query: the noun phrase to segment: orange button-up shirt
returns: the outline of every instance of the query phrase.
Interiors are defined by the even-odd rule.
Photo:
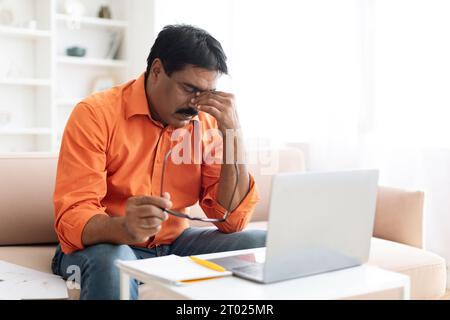
[[[162,167],[165,154],[178,143],[171,137],[175,129],[170,126],[165,126],[151,118],[145,91],[145,73],[137,79],[91,96],[76,105],[66,125],[60,150],[54,196],[55,228],[63,251],[67,254],[84,248],[82,241],[83,228],[94,215],[101,214],[117,217],[125,215],[125,202],[130,197],[140,195],[160,195],[161,187]],[[205,214],[211,218],[221,218],[226,210],[216,201],[217,197],[221,164],[202,161],[193,161],[189,163],[176,164],[169,159],[166,163],[164,179],[164,191],[171,193],[172,210],[188,213],[190,207],[198,201]],[[249,191],[240,204],[230,215],[226,222],[216,223],[218,230],[228,233],[242,230],[249,221],[258,197],[254,179],[250,176]],[[136,246],[151,247],[162,244],[171,244],[189,225],[188,220],[169,215],[167,220],[163,222],[161,230],[147,241]],[[216,120],[210,115],[201,112],[184,129],[191,134],[194,130],[194,122],[200,123],[201,132],[217,128]],[[206,148],[205,139],[199,139],[202,146]],[[190,148],[196,148],[193,138]]]

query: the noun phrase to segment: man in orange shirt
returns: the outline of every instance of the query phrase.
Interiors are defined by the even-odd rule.
[[[60,243],[53,259],[52,268],[54,273],[81,283],[81,299],[119,299],[119,272],[113,261],[139,259],[174,254],[182,256],[265,246],[265,232],[260,230],[243,230],[249,221],[258,197],[255,183],[245,164],[238,161],[243,148],[234,96],[229,93],[216,91],[216,82],[221,74],[227,74],[226,57],[219,42],[205,31],[188,25],[165,26],[158,36],[147,59],[147,71],[137,79],[102,92],[91,95],[76,105],[66,125],[60,151],[54,197],[55,227]],[[213,223],[217,228],[189,228],[189,220],[200,219],[189,215],[189,208],[198,201],[206,216],[202,220]],[[134,279],[130,283],[131,298],[138,298],[138,283]]]

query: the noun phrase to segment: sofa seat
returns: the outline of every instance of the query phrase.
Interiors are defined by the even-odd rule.
[[[410,277],[411,291],[411,299],[438,299],[445,293],[445,289],[446,282],[441,279],[446,279],[447,276],[445,259],[431,252],[411,246],[374,237],[371,242],[371,248],[369,264],[378,266],[385,269],[405,274]]]
[[[370,258],[368,263],[382,268],[388,270],[405,274],[410,276],[411,284],[411,299],[433,299],[441,297],[445,292],[445,282],[441,280],[446,278],[446,269],[445,260],[434,253],[399,243],[372,237]],[[0,259],[12,263],[42,271],[51,273],[51,262],[56,245],[35,245],[33,246],[0,246]],[[261,221],[249,223],[248,229],[266,229],[268,222]],[[148,292],[145,285],[140,287],[141,298],[153,298],[156,296]],[[69,299],[78,299],[80,290],[72,289],[69,292]]]
[[[56,248],[56,244],[50,244],[48,245],[42,245],[4,246],[0,246],[0,260],[19,265],[29,268],[48,273],[52,273],[51,266],[51,262]]]

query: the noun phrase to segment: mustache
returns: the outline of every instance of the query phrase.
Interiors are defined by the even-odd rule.
[[[198,115],[198,110],[194,108],[190,107],[184,107],[186,108],[182,108],[176,111],[175,113],[186,115],[194,116]]]

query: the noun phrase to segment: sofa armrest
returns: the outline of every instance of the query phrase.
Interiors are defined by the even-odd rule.
[[[420,191],[411,191],[400,189],[380,186],[378,190],[375,219],[373,235],[376,237],[409,245],[420,248],[423,246],[423,209],[424,193]]]

